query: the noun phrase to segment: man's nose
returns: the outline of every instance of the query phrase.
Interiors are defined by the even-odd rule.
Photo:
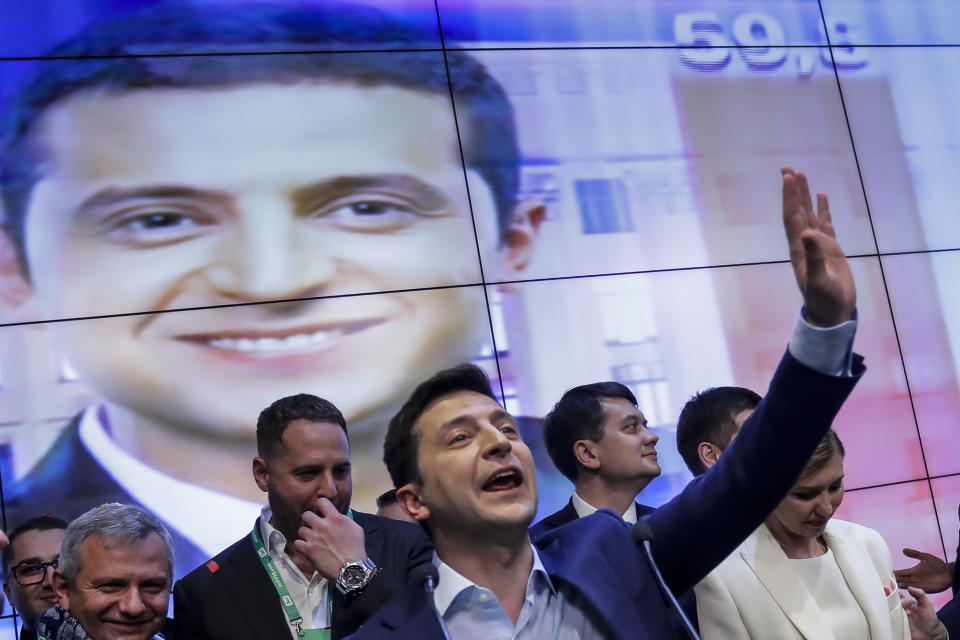
[[[647,427],[644,427],[644,431],[643,440],[644,444],[649,445],[655,445],[659,441],[659,437],[657,434]]]
[[[128,617],[135,618],[141,616],[146,609],[141,593],[137,588],[132,587],[125,590],[118,604],[121,614]]]
[[[44,567],[44,574],[41,583],[44,587],[49,587],[51,590],[53,587],[53,575],[55,570],[53,566]]]
[[[303,221],[298,220],[290,206],[282,199],[259,198],[243,204],[231,233],[223,235],[204,271],[209,286],[228,299],[242,301],[278,300],[319,296],[334,278],[338,268],[338,260],[331,255],[332,247],[318,246],[316,234],[303,234]]]
[[[483,443],[483,452],[486,457],[494,457],[509,454],[512,449],[512,444],[509,438],[497,427],[493,425],[489,425],[483,429],[482,437],[484,438]]]
[[[320,475],[316,489],[316,498],[324,497],[332,501],[338,494],[338,488],[332,472],[328,471]]]

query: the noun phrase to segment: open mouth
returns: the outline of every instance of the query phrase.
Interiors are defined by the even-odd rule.
[[[487,491],[494,492],[511,490],[516,488],[523,484],[523,474],[517,467],[510,467],[501,470],[491,475],[481,487],[483,491]]]
[[[277,331],[231,331],[204,333],[179,336],[179,340],[204,345],[220,351],[251,355],[280,355],[314,351],[327,347],[341,338],[383,323],[385,319],[374,319],[334,324],[320,325]]]

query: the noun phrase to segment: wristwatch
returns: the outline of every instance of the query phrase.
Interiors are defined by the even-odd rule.
[[[377,568],[374,562],[368,558],[362,559],[364,560],[348,562],[341,567],[339,573],[336,583],[338,589],[344,596],[352,596],[357,594],[365,588],[376,574]]]

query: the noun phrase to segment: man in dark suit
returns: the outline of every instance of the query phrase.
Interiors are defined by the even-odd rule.
[[[419,526],[351,511],[351,469],[345,419],[334,405],[316,396],[301,394],[280,399],[262,412],[257,423],[258,456],[253,461],[253,476],[259,488],[267,493],[268,502],[251,533],[176,583],[174,590],[174,616],[178,637],[194,639],[275,640],[304,631],[309,635],[328,630],[333,638],[340,638],[356,630],[364,620],[405,583],[411,570],[430,561],[432,548]]]
[[[718,462],[720,456],[729,446],[747,418],[760,403],[762,397],[754,391],[742,387],[720,386],[697,392],[684,406],[678,419],[676,434],[678,450],[688,468],[695,477],[701,475]]]
[[[534,541],[545,533],[574,520],[605,508],[621,514],[625,522],[632,524],[653,511],[651,507],[635,502],[635,497],[661,472],[656,450],[658,436],[650,430],[633,393],[623,384],[611,381],[578,386],[567,391],[544,420],[542,431],[548,453],[556,468],[575,485],[575,491],[565,507],[532,526],[530,534]]]
[[[440,618],[454,639],[478,637],[505,630],[519,638],[563,637],[577,633],[582,638],[676,638],[671,615],[620,514],[604,510],[551,531],[531,546],[527,528],[536,511],[537,493],[530,452],[518,434],[515,421],[496,401],[483,372],[467,365],[440,373],[419,386],[391,422],[383,454],[405,510],[427,527],[438,550],[435,561],[440,579],[431,604],[423,588],[412,584],[361,627],[355,639],[441,637]],[[684,591],[701,579],[749,534],[788,491],[863,370],[861,361],[851,355],[856,291],[847,262],[834,236],[825,196],[818,195],[818,214],[814,214],[804,175],[784,169],[784,220],[797,279],[806,307],[767,394],[713,472],[692,482],[678,497],[643,518],[654,534],[653,551],[671,590]]]

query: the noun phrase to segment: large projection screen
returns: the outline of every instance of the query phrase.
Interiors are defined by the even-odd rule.
[[[176,534],[178,578],[248,532],[264,500],[249,474],[257,413],[280,396],[301,392],[320,394],[342,408],[350,428],[355,508],[372,512],[375,496],[391,486],[381,459],[385,424],[416,383],[441,368],[470,360],[485,369],[536,454],[541,517],[563,506],[573,487],[551,464],[538,433],[540,420],[571,385],[617,379],[632,388],[657,435],[662,474],[641,495],[654,507],[673,497],[691,478],[676,450],[675,422],[686,399],[708,386],[738,385],[764,392],[801,308],[780,222],[780,167],[791,164],[829,196],[837,233],[857,277],[859,326],[855,347],[869,367],[835,424],[846,448],[846,494],[839,516],[880,530],[899,569],[914,563],[899,552],[908,545],[954,560],[960,497],[960,216],[960,7],[952,0],[387,0],[356,3],[122,0],[33,1],[0,8],[0,106],[3,112],[3,241],[0,245],[0,485],[5,530],[44,512],[69,519],[104,501],[138,501],[159,515]],[[263,16],[292,12],[299,39],[281,43]],[[226,25],[233,35],[200,51],[211,24]],[[12,639],[17,616],[6,604],[0,638]]]

